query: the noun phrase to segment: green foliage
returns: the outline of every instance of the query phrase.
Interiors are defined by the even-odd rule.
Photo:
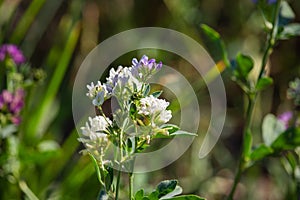
[[[273,79],[269,77],[261,77],[263,78],[259,79],[255,87],[256,91],[260,91],[265,89],[269,86],[273,84]]]
[[[228,67],[229,63],[227,55],[227,51],[226,51],[224,43],[221,38],[218,32],[217,32],[210,27],[204,24],[201,25],[201,30],[203,41],[208,50],[208,51],[214,60],[215,62],[224,61],[224,62]]]
[[[161,95],[163,91],[156,91],[151,94],[151,95],[157,98],[161,96],[159,95]]]
[[[134,200],[161,200],[165,199],[172,200],[205,200],[205,199],[195,195],[181,195],[180,194],[182,193],[182,189],[178,185],[177,186],[178,182],[177,180],[167,180],[160,182],[157,186],[155,190],[148,195],[144,193],[144,190],[142,189],[136,192],[136,194],[134,196]],[[180,195],[179,196],[176,195]]]
[[[157,185],[156,190],[158,192],[158,196],[159,198],[173,191],[178,183],[178,181],[176,180],[166,180],[161,182]]]
[[[264,144],[260,144],[259,146],[252,151],[250,155],[250,159],[253,161],[257,161],[262,159],[272,154],[273,153],[273,149],[271,147],[267,146]]]
[[[300,128],[296,128],[292,127],[280,134],[272,144],[271,147],[277,152],[285,150],[292,150],[300,146]]]
[[[280,121],[273,115],[271,114],[269,114],[265,116],[265,117],[262,124],[262,135],[264,143],[268,146],[272,146],[271,145],[285,129],[285,125]]]

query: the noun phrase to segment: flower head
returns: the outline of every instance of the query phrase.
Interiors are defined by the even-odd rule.
[[[7,55],[8,56],[17,64],[17,65],[25,63],[26,60],[25,57],[22,52],[16,45],[10,44],[5,44],[0,47],[0,61],[3,61]]]
[[[24,105],[24,99],[25,93],[24,95],[24,90],[20,89],[19,89],[14,93],[12,93],[4,89],[0,95],[0,114],[1,112],[8,116],[9,120],[13,123],[17,125],[20,124],[21,120],[20,113]]]
[[[138,114],[149,116],[151,121],[151,125],[154,127],[159,126],[169,121],[172,117],[171,111],[165,109],[169,106],[169,102],[167,102],[163,99],[159,99],[154,97],[155,96],[150,95],[150,96],[143,98],[140,100],[140,104],[138,107]]]
[[[86,93],[87,96],[92,99],[92,101],[93,105],[97,106],[101,106],[106,99],[109,98],[109,94],[106,88],[106,85],[102,85],[100,81],[98,81],[96,85],[95,85],[92,81],[90,85],[87,85],[88,91],[88,93]]]
[[[154,59],[150,59],[145,55],[138,61],[135,57],[132,61],[132,66],[131,71],[134,77],[135,77],[140,80],[146,81],[154,74],[162,68],[162,62],[156,63],[156,60]]]
[[[125,67],[119,66],[117,70],[116,71],[112,68],[110,71],[110,75],[107,79],[106,86],[111,94],[115,96],[120,100],[127,101],[130,97],[136,90],[140,90],[142,87],[142,82],[140,82],[137,78],[133,76],[131,69],[131,67]]]
[[[107,130],[108,126],[112,123],[109,119],[107,119],[102,116],[97,116],[93,118],[89,117],[89,122],[86,122],[86,126],[80,128],[83,136],[78,140],[85,144],[87,148],[95,153],[100,156],[103,156],[103,152],[106,147],[108,143],[108,139]]]

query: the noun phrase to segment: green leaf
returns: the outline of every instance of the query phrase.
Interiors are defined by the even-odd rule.
[[[295,19],[295,14],[291,7],[290,6],[286,1],[282,1],[280,6],[279,21],[279,25],[285,25],[294,19]]]
[[[181,194],[183,190],[180,186],[177,185],[175,189],[171,192],[161,197],[159,200],[168,199],[177,195]]]
[[[171,134],[169,135],[171,136],[197,136],[197,134],[188,132],[186,131],[179,130]]]
[[[176,188],[178,181],[176,180],[166,180],[161,182],[157,185],[156,190],[158,192],[158,196],[159,198],[171,192]]]
[[[150,85],[148,84],[146,84],[146,87],[143,93],[143,95],[144,97],[148,95],[150,91]]]
[[[114,179],[113,172],[114,172],[113,168],[109,167],[110,166],[105,166],[106,173],[105,176],[105,186],[107,191],[109,191],[113,182],[113,177]]]
[[[289,129],[279,135],[276,140],[272,143],[271,147],[275,150],[277,151],[286,150],[292,150],[299,146],[300,146],[300,128],[289,128]]]
[[[265,89],[272,84],[273,84],[273,79],[269,77],[261,77],[263,78],[259,79],[256,85],[256,87],[255,85],[257,91],[260,91]]]
[[[11,35],[10,42],[13,43],[18,44],[21,42],[31,25],[34,21],[37,15],[41,9],[42,7],[46,2],[45,0],[33,0],[30,4],[30,5],[26,10],[25,14],[20,19],[18,24],[13,32],[12,37]]]
[[[64,48],[55,68],[54,74],[52,75],[48,84],[47,91],[44,92],[43,99],[39,103],[39,107],[28,120],[26,128],[26,131],[28,135],[28,139],[31,139],[37,136],[42,136],[44,133],[40,130],[43,130],[45,125],[45,120],[47,120],[49,116],[49,112],[52,112],[52,108],[54,103],[55,103],[55,99],[65,75],[65,73],[68,68],[77,44],[78,43],[81,29],[80,22],[76,22],[72,28],[65,43]]]
[[[159,127],[162,129],[166,129],[169,133],[170,134],[171,134],[179,130],[180,129],[177,125],[171,124],[165,124]]]
[[[244,79],[246,79],[248,75],[253,68],[254,64],[253,60],[250,56],[244,55],[240,53],[239,53],[236,58],[236,65],[237,63],[236,69],[233,70],[236,71],[238,77]]]
[[[299,36],[300,36],[300,24],[298,23],[293,23],[289,24],[283,27],[283,30],[279,33],[278,37],[279,39],[284,40]]]
[[[252,161],[256,161],[260,160],[269,155],[273,153],[274,152],[273,149],[268,146],[264,145],[266,144],[262,144],[257,147],[257,148],[253,150],[250,156],[250,158]]]
[[[156,190],[151,193],[150,194],[147,198],[150,200],[158,200],[159,199],[158,195],[159,197],[159,192]]]
[[[251,152],[252,144],[252,135],[250,131],[251,130],[248,130],[245,135],[244,142],[244,147],[243,151],[244,155],[246,158],[250,156]]]
[[[151,95],[156,98],[157,98],[161,95],[163,91],[156,91],[151,94]]]
[[[28,186],[26,182],[21,180],[19,183],[19,186],[22,191],[23,193],[24,191],[24,193],[29,200],[38,200],[38,198],[32,191]]]
[[[98,164],[96,159],[93,155],[89,153],[89,155],[91,159],[93,162],[92,162],[97,175],[98,181],[101,183],[102,182],[101,171]]]
[[[267,114],[263,120],[262,127],[262,134],[264,143],[268,146],[270,146],[278,137],[281,133],[285,131],[285,125],[280,121],[273,115],[271,114]]]
[[[210,27],[204,24],[202,24],[201,27],[201,35],[203,39],[203,41],[208,51],[216,63],[222,60],[223,60],[226,65],[229,66],[229,61],[227,55],[227,54],[224,43],[221,38],[218,32],[217,32]]]
[[[169,198],[169,200],[205,200],[207,199],[194,195],[183,195],[181,196],[180,196]]]
[[[144,195],[144,191],[145,190],[141,189],[137,191],[134,197],[135,200],[143,200]]]

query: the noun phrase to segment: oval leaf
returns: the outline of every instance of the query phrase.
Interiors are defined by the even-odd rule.
[[[272,148],[269,147],[264,144],[259,145],[256,149],[254,149],[250,156],[250,159],[253,161],[257,161],[262,159],[267,156],[272,154],[274,152]]]
[[[265,89],[272,84],[273,84],[273,79],[269,77],[261,77],[263,78],[259,79],[256,85],[256,87],[255,85],[257,91],[263,90]]]
[[[263,120],[262,129],[262,134],[264,143],[268,146],[270,146],[276,139],[281,133],[285,131],[285,125],[280,121],[273,115],[271,114],[267,114]]]

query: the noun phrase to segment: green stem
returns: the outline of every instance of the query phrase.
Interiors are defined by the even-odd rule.
[[[133,180],[134,176],[133,173],[129,173],[129,200],[132,200],[133,198]]]
[[[20,188],[24,193],[29,200],[39,200],[38,198],[32,191],[28,186],[25,181],[20,180],[19,182],[19,186]]]
[[[254,91],[254,93],[248,93],[248,97],[249,101],[246,116],[246,122],[243,130],[243,134],[244,140],[243,138],[242,152],[240,157],[237,171],[235,177],[233,185],[229,195],[227,199],[232,200],[233,199],[236,188],[240,180],[242,174],[246,168],[246,166],[245,165],[247,161],[245,159],[246,156],[244,151],[245,149],[245,137],[246,133],[250,130],[252,117],[255,103],[256,99],[257,99],[258,93],[257,91]],[[273,20],[272,22],[273,26],[271,32],[269,33],[267,45],[262,59],[261,67],[259,75],[257,81],[261,79],[264,76],[267,62],[269,57],[271,54],[273,50],[273,48],[276,42],[276,38],[278,30],[279,11],[280,11],[281,0],[277,0],[275,7],[275,10],[273,14]]]
[[[121,170],[119,166],[119,168],[117,177],[116,190],[116,197],[115,195],[116,198],[114,199],[118,200],[119,196],[119,188],[120,182]]]
[[[246,164],[245,157],[245,152],[242,152],[240,157],[237,171],[235,177],[234,182],[229,195],[227,199],[230,200],[232,200],[233,199],[236,188],[240,180],[241,176],[245,169],[245,162]],[[255,101],[255,97],[251,96],[249,96],[249,101],[247,110],[246,115],[246,121],[243,132],[243,136],[245,137],[246,134],[250,128],[251,124],[251,121],[253,113]],[[243,140],[242,150],[244,150],[245,142],[244,138]]]
[[[281,0],[278,0],[275,6],[275,10],[273,16],[273,20],[272,22],[273,26],[271,31],[269,34],[267,44],[263,57],[261,65],[261,69],[258,78],[258,80],[263,77],[268,59],[271,54],[273,50],[273,48],[276,42],[276,38],[278,31],[278,26],[279,14],[281,2]]]
[[[117,178],[116,189],[116,200],[118,200],[119,196],[120,179],[121,175],[121,169],[123,157],[123,149],[122,151],[123,145],[122,146],[123,136],[123,131],[121,130],[119,134],[119,155],[120,153],[119,157],[120,161],[119,159],[119,166]]]

